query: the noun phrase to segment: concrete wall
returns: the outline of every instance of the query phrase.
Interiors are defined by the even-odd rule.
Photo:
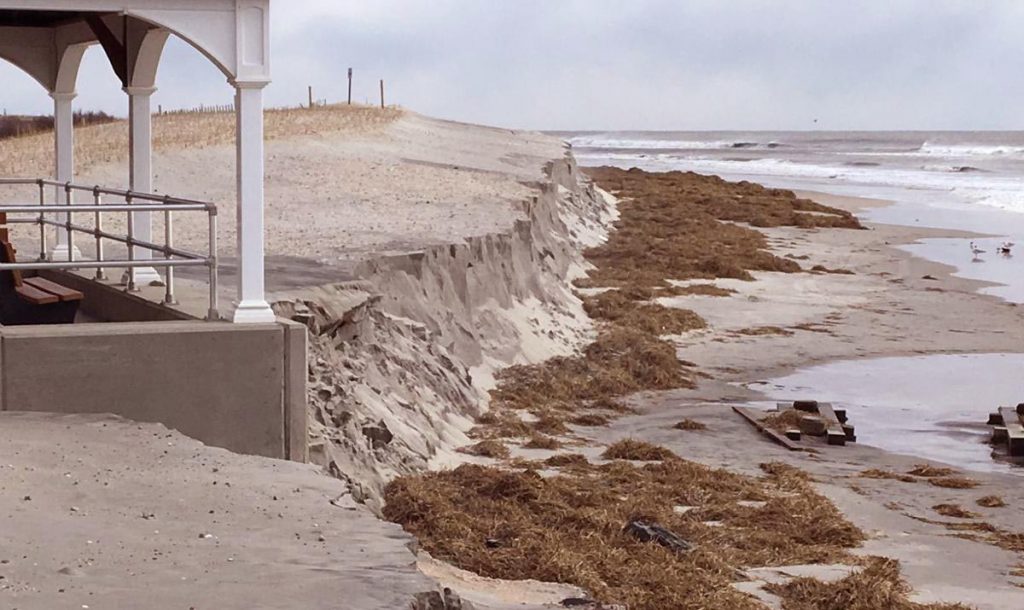
[[[161,423],[205,443],[240,453],[303,461],[307,459],[306,402],[306,327],[288,322],[258,325],[182,321],[174,322],[119,323],[0,328],[0,410],[75,413],[113,413],[136,421]]]

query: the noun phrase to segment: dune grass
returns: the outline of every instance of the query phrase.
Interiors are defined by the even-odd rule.
[[[371,133],[382,129],[402,115],[402,110],[394,108],[381,109],[374,106],[352,105],[329,105],[305,109],[268,109],[265,113],[265,135],[267,140],[328,134],[334,132]],[[153,146],[155,151],[204,148],[234,144],[236,126],[233,112],[202,112],[192,113],[155,115],[153,122]],[[91,124],[76,130],[75,160],[77,169],[80,173],[100,164],[128,159],[128,124],[124,119],[100,124]],[[0,164],[6,175],[35,177],[49,175],[53,167],[53,134],[51,129],[27,135],[0,139]]]

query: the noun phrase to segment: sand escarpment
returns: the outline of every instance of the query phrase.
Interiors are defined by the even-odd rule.
[[[368,259],[355,269],[360,281],[316,288],[274,306],[281,315],[305,323],[310,330],[310,360],[311,460],[349,482],[357,499],[377,509],[384,485],[393,477],[467,459],[454,450],[471,442],[466,434],[486,407],[495,372],[513,364],[528,364],[571,353],[592,339],[593,327],[570,283],[587,269],[581,250],[602,241],[615,214],[613,200],[582,177],[570,155],[546,164],[545,179],[528,185],[535,195],[519,203],[508,230],[402,254]]]

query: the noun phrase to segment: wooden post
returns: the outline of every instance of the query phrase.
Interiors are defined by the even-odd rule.
[[[353,70],[350,66],[348,69],[348,105],[352,105],[352,86],[353,74]]]
[[[380,81],[380,92],[381,108],[384,109],[385,107],[384,84],[384,80],[382,78]]]
[[[313,89],[312,86],[308,86],[308,92],[309,108],[312,109],[314,105],[313,93]]]

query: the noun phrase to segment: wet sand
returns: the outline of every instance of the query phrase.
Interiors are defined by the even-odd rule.
[[[986,409],[993,411],[996,405],[1016,405],[1024,394],[1024,383],[1019,374],[1024,368],[1024,354],[959,354],[885,358],[833,362],[801,370],[782,378],[747,386],[778,400],[796,400],[811,396],[848,410],[849,417],[856,422],[859,442],[889,451],[948,463],[961,468],[985,472],[1004,472],[1024,477],[1024,468],[1005,459],[994,459],[990,443],[991,429],[986,423]],[[763,408],[775,407],[772,401]]]

